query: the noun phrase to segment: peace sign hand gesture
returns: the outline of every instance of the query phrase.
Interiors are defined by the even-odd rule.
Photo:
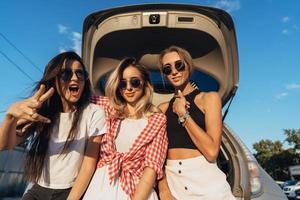
[[[45,123],[50,123],[50,119],[47,118],[37,113],[38,109],[42,106],[43,102],[50,98],[53,94],[54,92],[54,88],[50,88],[46,93],[45,90],[45,85],[42,84],[36,93],[31,97],[22,101],[14,103],[14,104],[10,106],[7,112],[7,115],[17,119],[17,125],[21,125],[25,123],[31,122],[35,122],[39,121]]]

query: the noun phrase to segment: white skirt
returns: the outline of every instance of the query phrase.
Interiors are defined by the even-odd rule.
[[[181,200],[235,200],[235,198],[232,194],[231,189],[226,179],[226,175],[217,167],[216,163],[211,163],[206,160],[204,156],[201,156],[193,158],[180,160],[167,160],[165,169],[167,181],[169,187],[172,194],[176,199]]]
[[[130,200],[130,198],[123,190],[120,183],[119,179],[116,179],[111,185],[110,183],[108,169],[108,165],[107,165],[100,168],[97,168],[90,183],[86,192],[83,198],[83,200]],[[148,200],[158,200],[158,198],[156,193],[152,188],[152,190],[149,195]]]

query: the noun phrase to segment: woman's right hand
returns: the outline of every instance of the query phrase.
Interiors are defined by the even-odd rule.
[[[49,90],[45,92],[45,85],[42,84],[37,92],[31,97],[22,101],[12,104],[7,111],[6,114],[9,117],[11,117],[17,120],[17,125],[19,125],[30,122],[35,122],[39,121],[45,123],[50,123],[50,119],[47,118],[37,113],[38,110],[44,102],[52,96],[54,92],[54,88],[50,88]]]
[[[164,192],[160,192],[159,195],[160,200],[176,200],[176,198],[168,191],[162,191]]]

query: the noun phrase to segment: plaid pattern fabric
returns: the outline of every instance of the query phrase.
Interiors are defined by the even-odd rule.
[[[166,122],[166,118],[164,114],[156,113],[149,117],[147,125],[137,138],[128,152],[124,153],[116,152],[115,139],[121,120],[111,118],[114,112],[113,108],[109,106],[108,99],[104,97],[95,96],[90,100],[94,103],[104,107],[107,116],[108,129],[109,127],[108,133],[103,136],[102,143],[100,149],[100,158],[97,167],[101,167],[105,165],[109,165],[109,176],[111,184],[116,178],[119,178],[123,190],[131,197],[135,191],[135,187],[142,175],[145,167],[151,167],[157,174],[157,179],[161,179],[163,176],[163,166],[166,156],[167,149]]]

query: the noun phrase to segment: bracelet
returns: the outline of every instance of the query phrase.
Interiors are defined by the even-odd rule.
[[[186,111],[184,115],[179,117],[178,118],[178,123],[184,126],[185,123],[188,117],[189,119],[190,115],[188,111]]]

